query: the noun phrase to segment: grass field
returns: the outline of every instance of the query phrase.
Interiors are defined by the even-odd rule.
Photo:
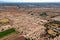
[[[1,38],[11,33],[15,32],[15,30],[16,29],[12,28],[5,31],[1,32],[0,33],[0,38]]]

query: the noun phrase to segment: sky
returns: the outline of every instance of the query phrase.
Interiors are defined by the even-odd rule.
[[[0,1],[5,2],[60,2],[60,0],[0,0]]]

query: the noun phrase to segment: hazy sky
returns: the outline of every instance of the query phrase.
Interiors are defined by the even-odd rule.
[[[60,2],[60,0],[0,0],[0,1],[11,2]]]

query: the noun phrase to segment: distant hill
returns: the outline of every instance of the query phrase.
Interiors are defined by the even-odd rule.
[[[60,8],[60,3],[15,3],[11,2],[13,3],[9,2],[10,3],[6,2],[0,2],[0,6],[14,6],[25,7],[55,7]]]

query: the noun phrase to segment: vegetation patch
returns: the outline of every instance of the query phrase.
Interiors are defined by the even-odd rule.
[[[15,32],[15,29],[13,28],[6,30],[2,32],[0,32],[0,38],[1,38],[11,33]]]
[[[46,36],[44,37],[51,38],[55,38],[55,37],[60,35],[60,21],[57,21],[55,20],[51,22],[45,24],[44,27],[46,28],[45,31],[47,33],[43,34]]]

